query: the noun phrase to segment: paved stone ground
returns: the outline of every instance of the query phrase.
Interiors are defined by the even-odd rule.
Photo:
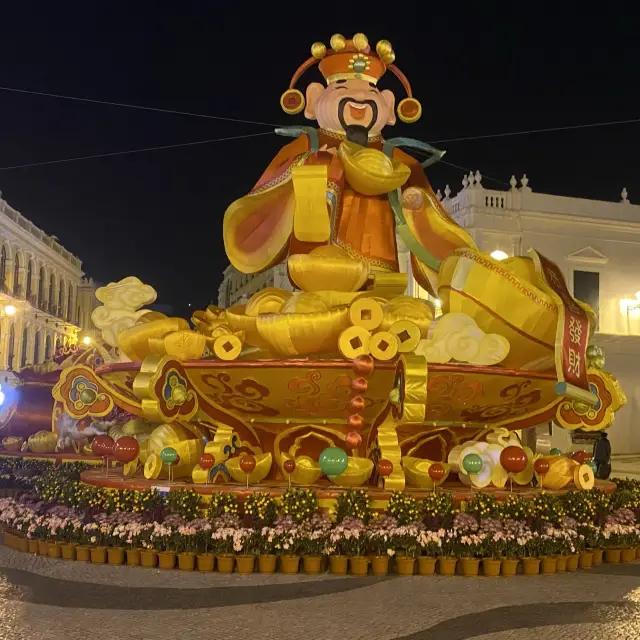
[[[92,565],[31,556],[0,547],[0,640],[70,640],[107,637],[111,640],[201,639],[206,638],[299,640],[303,638],[329,640],[463,640],[469,638],[483,640],[640,639],[640,564],[604,565],[591,571],[536,577],[518,576],[512,579],[419,577],[385,579],[288,576],[229,576]]]

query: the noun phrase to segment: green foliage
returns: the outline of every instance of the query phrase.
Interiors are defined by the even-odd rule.
[[[473,498],[466,503],[464,510],[467,513],[474,516],[479,519],[497,518],[500,511],[500,504],[494,495],[486,492],[480,492],[475,494]]]
[[[345,518],[350,517],[358,518],[367,524],[371,517],[371,501],[367,491],[360,489],[350,489],[340,494],[336,502],[335,512],[337,522],[342,522]]]
[[[291,517],[295,522],[300,523],[310,518],[315,514],[318,509],[318,500],[315,492],[310,489],[302,488],[289,488],[283,493],[281,505],[283,514]]]
[[[213,520],[222,516],[227,515],[238,516],[239,512],[239,506],[237,498],[235,494],[226,492],[220,492],[212,495],[212,498],[208,510],[208,519]]]
[[[517,495],[509,494],[498,506],[498,516],[500,519],[519,520],[523,520],[527,517],[528,511],[528,501]]]
[[[167,507],[171,514],[178,515],[186,520],[192,520],[197,518],[199,514],[200,495],[192,489],[186,490],[171,490],[168,495],[167,502]]]
[[[256,492],[249,495],[245,500],[243,506],[245,516],[248,516],[251,520],[251,524],[256,527],[269,526],[274,522],[277,516],[277,506],[275,500],[268,494],[260,492]]]
[[[391,496],[388,503],[387,512],[392,516],[402,525],[417,522],[422,519],[422,512],[420,503],[412,496],[406,493],[400,492],[394,492]]]

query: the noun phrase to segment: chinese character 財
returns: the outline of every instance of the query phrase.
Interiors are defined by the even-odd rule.
[[[571,347],[569,349],[569,363],[568,372],[580,378],[580,369],[581,369],[579,353]]]

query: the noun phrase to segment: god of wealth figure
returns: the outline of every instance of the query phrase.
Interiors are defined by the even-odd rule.
[[[397,106],[398,117],[405,122],[416,122],[423,112],[420,103],[413,97],[408,80],[394,64],[395,56],[389,41],[379,41],[373,53],[365,35],[358,33],[349,41],[339,34],[332,36],[329,50],[320,42],[312,46],[312,56],[298,68],[281,100],[281,106],[289,115],[303,112],[306,118],[317,121],[319,128],[295,127],[277,130],[284,135],[298,135],[295,140],[281,149],[250,193],[231,204],[224,217],[224,241],[227,254],[232,264],[242,273],[257,273],[287,259],[291,279],[301,288],[295,277],[301,268],[316,270],[323,265],[303,263],[309,253],[328,244],[333,248],[321,253],[330,260],[325,289],[357,291],[362,285],[362,280],[345,286],[339,277],[331,277],[331,269],[342,260],[348,262],[359,261],[370,275],[399,272],[395,232],[402,237],[411,252],[413,272],[422,287],[435,295],[440,262],[458,248],[476,248],[471,237],[449,217],[436,197],[422,168],[438,160],[442,153],[426,144],[405,138],[384,141],[383,128],[396,123],[396,98],[390,90],[381,90],[377,85],[388,69],[399,79],[408,95]],[[327,84],[310,83],[304,96],[294,85],[307,69],[318,64]],[[417,149],[428,157],[423,163],[401,150],[400,146]]]

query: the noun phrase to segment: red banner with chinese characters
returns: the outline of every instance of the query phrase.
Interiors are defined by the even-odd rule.
[[[589,337],[589,326],[590,322],[588,314],[572,297],[567,287],[563,274],[557,265],[534,250],[530,250],[537,270],[547,287],[547,292],[558,306],[558,323],[556,337],[556,368],[559,382],[564,382],[584,390],[590,391],[587,375],[586,354]]]

